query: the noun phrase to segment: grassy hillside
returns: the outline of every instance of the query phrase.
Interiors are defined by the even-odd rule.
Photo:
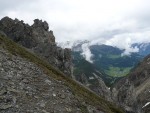
[[[8,50],[8,51],[14,55],[18,55],[24,58],[25,58],[31,62],[35,63],[36,64],[41,68],[43,69],[46,74],[54,78],[55,79],[59,80],[65,83],[66,86],[71,88],[71,89],[74,94],[75,95],[82,98],[86,101],[90,103],[95,106],[97,106],[103,111],[107,113],[124,113],[121,110],[114,105],[106,101],[102,98],[98,96],[97,95],[86,88],[79,84],[75,81],[70,78],[66,77],[63,73],[53,67],[46,62],[41,59],[35,55],[31,53],[24,48],[17,44],[5,37],[1,35],[0,36],[0,42],[3,47],[4,48]]]
[[[114,77],[120,77],[125,76],[129,73],[132,68],[133,67],[129,67],[123,68],[110,66],[108,70],[105,70],[106,74],[111,75]]]
[[[93,58],[94,64],[97,68],[102,68],[106,74],[107,74],[114,77],[119,77],[126,76],[130,71],[143,57],[140,55],[136,53],[132,53],[131,55],[122,56],[123,50],[118,49],[120,48],[111,47],[113,46],[101,45],[93,45],[95,46],[91,46],[90,49],[91,51],[94,56]]]

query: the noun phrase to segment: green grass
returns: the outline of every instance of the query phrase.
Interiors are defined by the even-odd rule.
[[[92,105],[100,107],[100,109],[106,113],[122,113],[124,112],[120,109],[116,107],[116,106],[105,100],[91,91],[79,84],[75,81],[70,78],[65,76],[62,72],[56,69],[50,65],[45,61],[44,61],[35,55],[26,50],[25,48],[15,43],[9,39],[1,35],[0,36],[0,44],[3,45],[4,48],[8,50],[11,54],[21,56],[23,58],[25,58],[31,62],[35,63],[37,65],[48,75],[54,78],[55,79],[59,80],[64,82],[67,87],[71,87],[70,88],[75,95],[84,99],[84,100]]]
[[[120,77],[125,76],[129,73],[132,68],[133,67],[122,68],[118,67],[114,67],[110,66],[108,70],[105,70],[105,73],[111,76],[116,77]]]

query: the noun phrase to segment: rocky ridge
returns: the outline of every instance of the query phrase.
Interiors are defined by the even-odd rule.
[[[79,78],[74,78],[85,86],[92,90],[93,91],[97,94],[101,96],[107,100],[111,102],[112,102],[111,93],[110,89],[107,87],[102,79],[103,78],[101,78],[95,73],[93,73],[94,77],[91,77],[89,81],[89,77],[88,79],[87,77],[83,72],[82,74],[77,77]]]
[[[67,75],[71,77],[72,75],[72,65],[71,58],[72,60],[71,54],[71,50],[66,48],[67,49],[63,49],[57,46],[55,40],[55,38],[53,34],[53,31],[49,31],[49,27],[47,22],[46,21],[42,22],[44,21],[37,19],[35,19],[33,25],[29,26],[31,25],[26,24],[22,21],[20,21],[17,19],[14,20],[8,17],[5,17],[0,20],[0,31],[8,37],[17,43],[18,43],[27,48],[34,53],[40,56],[50,63],[52,65],[59,69]]]
[[[112,97],[115,99],[112,99],[127,111],[127,113],[150,113],[150,56],[148,56],[140,63],[139,64],[127,77],[125,77],[117,82],[112,89]]]

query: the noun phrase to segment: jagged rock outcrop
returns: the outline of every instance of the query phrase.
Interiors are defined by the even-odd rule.
[[[129,113],[150,113],[150,56],[147,56],[130,74],[126,77],[125,77],[116,83],[112,89],[112,96],[117,104],[121,106]]]
[[[92,79],[90,81],[86,74],[82,73],[82,74],[76,77],[75,79],[81,83],[85,86],[92,90],[93,91],[97,94],[101,96],[107,100],[112,102],[111,93],[109,88],[107,87],[102,79],[103,78],[101,78],[97,75],[94,73],[93,72],[94,77],[90,78]]]
[[[0,31],[7,35],[9,38],[27,48],[32,51],[36,54],[40,56],[46,60],[51,64],[62,71],[67,75],[69,76],[71,75],[72,77],[72,73],[71,50],[69,49],[63,49],[57,46],[55,42],[55,38],[53,34],[53,31],[49,31],[49,27],[47,22],[46,21],[42,22],[44,21],[37,19],[34,20],[34,24],[31,26],[27,24],[26,24],[22,21],[20,21],[17,19],[14,20],[8,17],[5,17],[0,20]]]
[[[82,74],[76,77],[75,79],[84,85],[88,87],[89,85],[88,79],[86,75],[83,73]]]
[[[99,95],[106,99],[107,100],[111,102],[112,101],[110,89],[107,87],[102,79],[103,78],[101,78],[97,75],[94,73],[95,79],[93,80],[93,84],[91,84],[90,83],[89,88],[95,92]]]

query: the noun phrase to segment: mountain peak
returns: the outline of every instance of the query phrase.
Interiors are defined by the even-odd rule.
[[[53,35],[53,31],[49,30],[48,22],[37,19],[34,20],[34,24],[30,26],[31,25],[26,24],[22,21],[20,21],[17,19],[14,20],[8,17],[5,17],[0,20],[0,31],[8,37],[17,43],[27,48],[31,51],[37,55],[38,55],[43,58],[48,62],[65,73],[67,75],[71,77],[72,75],[72,64],[71,60],[72,58],[70,49],[63,49],[57,46],[56,42],[55,41],[55,36]]]
[[[42,20],[36,19],[35,18],[34,22],[33,26],[32,24],[33,28],[41,28],[47,31],[49,30],[49,26],[47,22],[45,21],[43,22]]]

